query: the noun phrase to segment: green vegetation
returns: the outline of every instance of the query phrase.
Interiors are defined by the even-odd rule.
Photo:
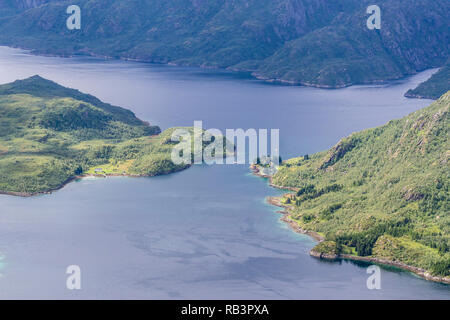
[[[337,249],[336,242],[332,241],[321,241],[314,249],[318,252],[319,252],[323,254],[334,255],[338,255]]]
[[[177,1],[155,0],[128,1],[92,0],[78,0],[76,4],[82,9],[82,29],[71,31],[66,28],[66,9],[72,2],[64,0],[7,0],[0,3],[0,44],[32,49],[39,53],[65,55],[84,54],[135,59],[150,62],[209,67],[245,71],[256,77],[273,81],[324,87],[340,87],[355,84],[370,83],[400,78],[428,68],[443,66],[448,58],[448,15],[450,4],[449,0],[413,0],[406,2],[395,0],[385,0],[379,3],[382,11],[382,26],[380,30],[368,30],[366,8],[374,2],[367,0],[218,0],[201,1],[181,0]]]
[[[36,76],[0,86],[0,192],[31,194],[55,190],[74,177],[86,174],[146,175],[150,176],[170,173],[187,168],[189,165],[176,165],[170,160],[174,143],[170,141],[172,133],[175,128],[169,129],[160,134],[160,128],[139,120],[131,111],[104,103],[92,96],[83,94],[76,90],[65,88],[53,82]],[[184,128],[192,132],[192,128]]]
[[[383,126],[352,134],[327,151],[285,161],[273,177],[273,184],[280,186],[295,188],[298,192],[284,196],[282,203],[289,205],[291,217],[302,229],[314,231],[325,235],[325,242],[316,247],[314,251],[326,253],[348,253],[366,257],[373,257],[401,262],[430,271],[433,275],[450,276],[450,172],[449,168],[450,152],[449,130],[450,126],[450,92],[446,92],[437,102],[402,119],[391,121]]]
[[[405,95],[406,97],[417,98],[433,99],[437,99],[445,93],[450,90],[450,59],[445,66],[440,69],[437,73],[433,74],[431,78],[426,81],[422,83],[416,88],[408,91]]]

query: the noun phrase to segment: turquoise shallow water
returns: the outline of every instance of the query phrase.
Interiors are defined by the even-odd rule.
[[[4,257],[0,281],[0,298],[61,298],[66,299],[127,298],[260,299],[356,298],[360,299],[425,298],[449,299],[450,287],[422,280],[408,273],[393,269],[382,269],[382,290],[367,290],[367,265],[348,262],[329,263],[312,259],[307,253],[316,243],[311,238],[293,233],[287,226],[279,221],[278,209],[265,203],[264,197],[282,193],[269,187],[266,181],[248,174],[247,166],[196,166],[186,171],[163,177],[134,179],[130,178],[84,179],[71,184],[56,193],[27,199],[0,196],[0,251]],[[382,124],[425,106],[430,101],[405,99],[402,93],[430,75],[430,71],[384,86],[361,86],[338,90],[328,90],[270,85],[239,75],[224,72],[82,58],[66,59],[30,56],[19,50],[0,48],[0,84],[36,74],[95,95],[108,102],[130,108],[140,117],[163,127],[192,125],[194,120],[202,120],[207,128],[280,128],[282,158],[320,151],[329,147],[351,132]],[[82,291],[66,290],[66,267],[79,264],[82,272]]]

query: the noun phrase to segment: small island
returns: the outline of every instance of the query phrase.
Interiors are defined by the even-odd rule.
[[[320,242],[309,253],[315,257],[325,259],[353,259],[394,266],[411,271],[429,280],[450,284],[450,187],[449,183],[450,147],[449,133],[450,123],[450,90],[433,104],[398,120],[393,120],[383,126],[355,133],[343,139],[330,150],[285,161],[279,167],[276,173],[269,177],[272,186],[290,191],[280,197],[267,199],[270,203],[284,208],[282,220],[286,222],[297,232],[310,235]],[[255,174],[268,177],[259,165],[253,165],[252,169]]]
[[[176,165],[171,160],[173,145],[171,138],[174,128],[162,132],[158,126],[153,126],[137,118],[132,111],[105,103],[90,95],[81,93],[77,90],[66,88],[39,76],[34,76],[27,79],[0,86],[0,193],[18,196],[30,196],[42,193],[47,193],[59,189],[75,179],[85,176],[152,176],[166,174],[186,169],[189,165],[182,164]]]

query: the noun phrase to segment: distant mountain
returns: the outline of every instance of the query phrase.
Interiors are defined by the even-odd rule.
[[[328,151],[289,160],[283,163],[272,179],[274,185],[292,188],[296,193],[285,195],[280,202],[289,209],[291,221],[303,230],[317,232],[326,240],[311,251],[317,255],[333,256],[345,254],[350,257],[372,258],[395,263],[400,266],[406,265],[422,269],[435,276],[446,277],[450,284],[450,114],[450,92],[446,92],[439,100],[428,107],[413,113],[399,120],[394,120],[383,126],[355,133],[344,139]]]
[[[65,55],[86,54],[161,63],[223,68],[250,72],[256,77],[273,81],[324,87],[341,87],[354,84],[371,83],[400,78],[425,69],[444,65],[449,53],[449,28],[450,2],[446,0],[413,0],[409,1],[383,0],[378,3],[381,8],[382,20],[381,30],[369,30],[366,26],[368,15],[365,10],[374,1],[362,0],[215,0],[208,1],[190,0],[167,1],[163,0],[119,1],[101,0],[81,0],[76,2],[82,9],[82,29],[70,31],[66,29],[66,7],[73,2],[55,0],[41,1],[9,0],[9,11],[16,13],[0,19],[0,44],[28,48],[40,53]]]
[[[171,160],[173,145],[170,140],[173,129],[167,130],[161,134],[159,127],[150,125],[138,119],[131,111],[104,103],[96,98],[73,89],[66,88],[37,76],[0,86],[0,193],[26,196],[58,189],[75,177],[86,174],[115,175],[141,175],[150,176],[168,173],[184,169],[188,165],[175,165]]]
[[[437,99],[445,93],[450,90],[450,59],[446,65],[441,68],[437,73],[433,74],[431,78],[426,81],[422,83],[416,88],[408,91],[404,96],[412,98],[433,99]]]

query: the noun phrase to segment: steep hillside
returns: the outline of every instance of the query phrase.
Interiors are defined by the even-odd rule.
[[[224,68],[250,72],[255,76],[266,80],[325,87],[338,87],[396,79],[429,68],[442,66],[448,58],[449,42],[448,18],[450,11],[450,3],[446,0],[411,0],[406,3],[396,0],[384,0],[379,2],[382,12],[382,30],[368,30],[366,26],[367,15],[366,8],[374,3],[368,0],[219,0],[209,1],[187,0],[168,1],[158,0],[125,1],[93,0],[80,0],[77,4],[82,8],[82,29],[73,31],[67,30],[65,10],[71,1],[54,1],[25,11],[16,9],[16,15],[0,19],[0,44],[24,47],[38,52],[64,55],[83,54],[126,58],[152,62]]]
[[[359,132],[341,140],[336,146],[327,151],[286,161],[273,177],[273,185],[294,188],[297,193],[284,196],[281,202],[288,207],[293,221],[301,228],[319,233],[326,241],[318,245],[314,252],[332,254],[346,254],[398,262],[424,269],[437,276],[450,276],[450,142],[449,138],[450,118],[450,91],[432,105],[398,120],[394,120],[383,126]]]

